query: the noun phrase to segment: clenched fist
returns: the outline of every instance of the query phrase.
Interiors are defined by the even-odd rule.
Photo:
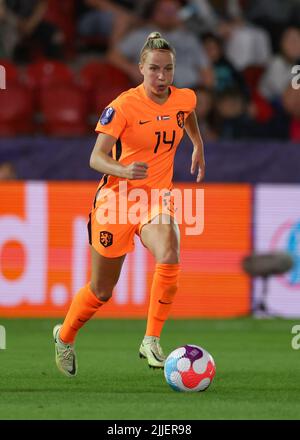
[[[131,180],[140,179],[138,180],[144,179],[148,177],[148,171],[147,173],[148,168],[148,164],[143,162],[134,162],[129,165],[125,167],[124,173],[124,177]]]

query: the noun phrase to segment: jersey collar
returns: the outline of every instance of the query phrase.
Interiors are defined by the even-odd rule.
[[[169,105],[170,103],[173,99],[175,91],[175,87],[171,85],[169,87],[171,91],[170,95],[169,96],[166,101],[162,104],[159,104],[154,101],[150,98],[148,96],[146,93],[143,83],[137,87],[137,88],[139,92],[142,96],[144,100],[148,102],[151,106],[157,109],[158,108],[162,109],[165,105]]]

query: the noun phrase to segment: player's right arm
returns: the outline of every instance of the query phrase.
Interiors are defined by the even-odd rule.
[[[143,179],[147,178],[147,173],[148,165],[143,162],[134,162],[126,166],[122,165],[121,163],[109,156],[109,154],[117,140],[116,138],[110,135],[103,133],[99,133],[94,147],[92,153],[90,157],[90,167],[101,173],[132,180],[136,179]]]

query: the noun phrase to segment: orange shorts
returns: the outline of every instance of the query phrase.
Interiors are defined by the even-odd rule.
[[[174,219],[175,215],[174,201],[170,191],[165,193],[163,197],[155,204],[145,206],[141,204],[139,210],[136,203],[134,209],[120,212],[119,210],[112,209],[110,210],[103,208],[101,201],[97,201],[89,216],[88,228],[89,242],[97,252],[103,256],[110,258],[118,257],[126,254],[134,250],[134,235],[136,234],[140,237],[141,230],[144,225],[151,222],[155,224],[155,218],[161,214],[166,214]]]

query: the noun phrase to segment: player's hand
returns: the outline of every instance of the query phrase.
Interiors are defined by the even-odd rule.
[[[133,162],[125,168],[125,173],[124,177],[131,180],[139,180],[144,179],[148,177],[148,171],[147,173],[148,168],[148,164],[143,162]]]
[[[197,176],[196,181],[198,183],[202,180],[203,180],[205,173],[205,163],[204,158],[202,152],[197,149],[194,149],[192,156],[191,173],[191,174],[195,174],[195,172],[197,172]]]

